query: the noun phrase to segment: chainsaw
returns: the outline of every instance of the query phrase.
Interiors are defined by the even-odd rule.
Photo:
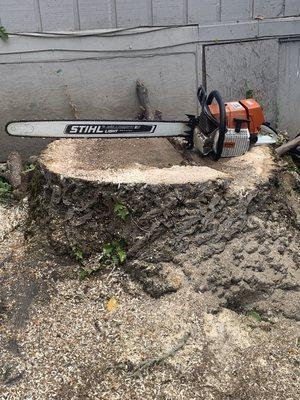
[[[201,85],[198,90],[197,95],[202,110],[199,116],[187,114],[188,121],[144,121],[138,120],[134,121],[84,120],[64,120],[20,121],[7,123],[6,130],[9,135],[23,137],[64,138],[100,138],[104,139],[111,138],[154,138],[181,137],[187,140],[188,148],[195,148],[202,155],[209,155],[215,160],[225,157],[231,157],[243,155],[254,145],[272,144],[276,142],[276,132],[265,120],[262,108],[254,99],[247,99],[225,103],[218,91],[214,90],[208,95]]]

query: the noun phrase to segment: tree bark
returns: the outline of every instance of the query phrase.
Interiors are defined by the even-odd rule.
[[[22,160],[20,155],[18,152],[14,151],[9,154],[7,161],[7,170],[4,172],[0,172],[0,177],[2,177],[9,182],[14,190],[19,188],[21,186],[22,180]]]
[[[300,146],[300,135],[299,133],[297,137],[282,145],[275,150],[278,156],[282,156],[292,150],[299,146]]]
[[[141,80],[137,80],[136,84],[136,88],[137,96],[141,105],[141,109],[142,111],[137,118],[151,121],[156,120],[161,120],[162,115],[160,111],[158,110],[154,110],[151,105],[149,97],[149,92],[147,88]]]

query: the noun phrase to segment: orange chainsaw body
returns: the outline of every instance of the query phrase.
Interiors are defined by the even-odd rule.
[[[248,129],[251,134],[258,134],[260,130],[261,125],[265,122],[265,120],[262,108],[254,99],[245,99],[238,101],[225,103],[226,114],[227,118],[227,129],[235,129],[237,125],[237,120],[243,121],[245,122],[241,122],[241,128]],[[209,107],[212,114],[216,119],[219,119],[219,108],[217,104],[210,104]]]

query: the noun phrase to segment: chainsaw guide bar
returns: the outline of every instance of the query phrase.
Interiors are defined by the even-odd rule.
[[[27,137],[73,138],[139,138],[162,137],[185,137],[189,135],[186,133],[187,127],[187,122],[176,121],[172,122],[150,121],[120,121],[74,120],[47,121],[12,122],[7,125],[6,129],[9,135]]]

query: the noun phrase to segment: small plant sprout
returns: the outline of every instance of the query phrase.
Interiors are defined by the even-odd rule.
[[[81,250],[76,249],[74,250],[74,254],[76,261],[77,261],[81,263],[84,261],[84,252]]]
[[[109,243],[105,244],[103,247],[103,255],[104,261],[114,265],[115,266],[119,264],[125,263],[126,257],[125,243],[124,239],[116,239]]]
[[[119,265],[124,263],[126,259],[126,249],[125,251],[126,244],[124,239],[115,239],[111,242],[103,245],[102,252],[100,256],[99,265],[91,269],[82,267],[79,272],[79,276],[80,282],[91,276],[96,274],[98,272],[104,267],[111,267],[115,268]],[[84,256],[82,252],[78,251],[74,254],[77,255],[77,260],[82,263]]]
[[[119,201],[118,200],[115,204],[114,209],[115,214],[121,219],[126,222],[129,217],[129,211],[127,207],[122,203]]]
[[[257,322],[261,322],[262,320],[262,318],[260,314],[255,310],[252,310],[248,312],[247,315],[252,318],[256,320]]]
[[[3,26],[0,26],[0,39],[4,41],[7,41],[9,37],[8,34]]]
[[[95,270],[84,268],[80,268],[79,273],[79,280],[82,281],[83,281],[90,276],[96,272]]]

